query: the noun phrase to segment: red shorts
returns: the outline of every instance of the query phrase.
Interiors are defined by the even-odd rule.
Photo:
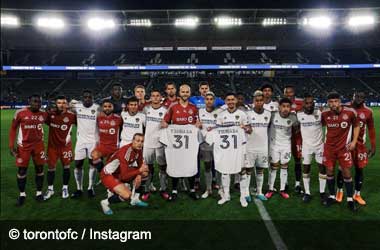
[[[294,158],[298,158],[298,159],[302,158],[302,138],[301,134],[295,134],[291,139],[291,148],[292,154]]]
[[[55,168],[58,160],[60,160],[63,166],[71,165],[70,164],[73,159],[72,145],[70,144],[62,147],[57,147],[49,146],[47,151],[48,163],[48,167],[51,168]]]
[[[120,184],[122,184],[125,182],[120,181],[118,177],[114,175],[106,174],[105,175],[104,171],[101,171],[100,174],[100,178],[104,186],[111,191],[114,192],[113,188]],[[131,176],[130,177],[126,182],[126,183],[135,179],[137,175],[138,174]]]
[[[368,166],[368,155],[366,146],[361,144],[357,144],[355,149],[352,153],[353,162],[354,166],[361,168],[364,168],[367,164]]]
[[[97,151],[102,155],[99,157],[103,157],[107,160],[111,155],[117,151],[117,148],[115,148],[107,146],[101,145],[97,145],[95,149],[93,149]]]
[[[339,166],[343,168],[348,168],[352,167],[353,163],[351,152],[344,148],[345,149],[340,149],[338,150],[334,148],[329,147],[325,145],[324,147],[323,158],[323,165],[327,167],[328,168],[334,168],[337,160],[339,162]]]
[[[26,167],[29,165],[29,161],[32,156],[33,161],[35,165],[44,165],[46,162],[46,156],[43,142],[39,142],[30,147],[25,148],[25,147],[18,146],[17,148],[16,165],[18,167]]]

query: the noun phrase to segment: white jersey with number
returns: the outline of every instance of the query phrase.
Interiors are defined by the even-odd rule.
[[[306,113],[302,111],[297,113],[297,118],[300,125],[300,129],[302,137],[302,143],[303,149],[307,148],[311,149],[319,147],[323,144],[323,133],[321,119],[322,115],[320,110],[313,110],[315,111],[311,114],[306,114]]]
[[[200,130],[193,125],[169,125],[167,129],[162,129],[160,133],[160,141],[165,147],[165,153],[167,165],[167,174],[172,177],[191,177],[197,174],[197,157],[199,148],[199,144],[203,141],[202,136]]]
[[[248,125],[249,123],[247,113],[239,109],[237,109],[233,112],[231,112],[227,110],[225,110],[220,113],[217,118],[217,125],[222,126],[233,126]]]
[[[99,105],[95,103],[89,107],[85,107],[81,101],[73,105],[73,110],[76,114],[77,120],[77,144],[91,144],[95,143],[98,139],[97,126],[97,117],[99,113]]]
[[[166,114],[167,110],[164,106],[162,106],[158,108],[154,108],[150,105],[149,105],[145,107],[143,112],[145,116],[145,129],[144,148],[158,148],[162,147],[162,145],[159,141],[159,135],[161,128],[161,121],[162,121],[165,114]]]
[[[280,113],[275,111],[272,115],[271,119],[270,132],[270,146],[273,147],[290,147],[291,143],[292,129],[292,127],[297,125],[297,119],[295,115],[296,114],[289,114],[289,116],[285,118],[281,117]]]
[[[264,103],[264,106],[263,106],[265,110],[272,112],[274,112],[278,111],[278,109],[279,105],[277,101],[274,101],[272,100],[268,103]]]
[[[139,112],[134,115],[130,115],[128,111],[124,111],[121,113],[121,117],[123,121],[123,125],[121,133],[121,140],[120,147],[121,147],[132,142],[132,141],[134,134],[139,133],[143,133],[143,129],[145,122],[145,116],[144,114]]]
[[[209,128],[214,128],[216,125],[217,118],[219,114],[222,111],[219,109],[214,109],[213,111],[209,112],[204,108],[200,109],[199,110],[199,121],[201,122],[202,126],[202,134],[205,139],[205,137]],[[201,150],[212,151],[212,146],[210,146],[206,143],[202,143],[204,144],[201,144]]]
[[[268,154],[268,143],[269,139],[268,137],[270,121],[271,121],[271,112],[264,110],[261,114],[251,109],[248,113],[249,122],[252,128],[252,133],[247,136],[247,142],[246,149],[247,147],[247,152],[251,152]]]
[[[206,137],[206,141],[209,145],[213,145],[213,149],[215,165],[216,170],[223,174],[235,174],[239,173],[244,166],[245,152],[246,135],[244,130],[238,126],[234,126],[232,127],[220,127],[212,130],[207,133]]]

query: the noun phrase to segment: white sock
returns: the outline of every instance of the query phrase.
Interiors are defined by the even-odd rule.
[[[167,188],[167,175],[166,171],[162,170],[161,169],[159,173],[160,187],[160,191],[165,191]]]
[[[295,186],[300,186],[300,181],[295,181]]]
[[[250,194],[250,186],[251,178],[251,174],[247,174],[246,189],[246,195],[249,196]]]
[[[240,193],[241,197],[246,197],[248,195],[247,190],[247,174],[245,174],[240,176]]]
[[[96,168],[94,166],[90,165],[89,172],[89,179],[88,190],[92,189],[95,182],[96,176],[96,172],[97,174]]]
[[[206,188],[208,190],[212,190],[212,174],[211,169],[209,172],[205,171],[204,176],[205,174]]]
[[[276,178],[277,169],[270,169],[270,173],[268,177],[269,186],[269,190],[272,191],[274,190],[274,185]]]
[[[68,189],[68,185],[63,185],[62,189]]]
[[[343,188],[338,188],[338,192],[343,192]]]
[[[24,192],[20,192],[20,196],[22,196],[26,197],[26,193]]]
[[[262,188],[264,180],[264,174],[262,173],[257,173],[256,176],[256,190],[257,188],[256,193],[257,195],[261,195],[262,193]]]
[[[353,201],[353,198],[351,197],[347,197],[347,201]]]
[[[303,174],[303,179],[304,189],[306,194],[310,195],[310,175],[308,174]]]
[[[284,191],[285,190],[286,182],[287,184],[288,173],[288,169],[281,168],[280,175],[280,191]]]
[[[223,191],[224,193],[224,197],[229,198],[230,196],[230,175],[228,174],[222,174],[222,179],[221,177]]]
[[[75,168],[74,170],[74,174],[77,186],[77,190],[83,190],[83,168]]]
[[[360,191],[355,190],[355,195],[360,195]]]
[[[42,195],[42,191],[36,191],[36,196]]]
[[[53,185],[49,185],[48,188],[50,190],[54,191],[54,186]]]
[[[319,185],[320,193],[325,193],[326,182],[327,176],[324,174],[319,174]]]

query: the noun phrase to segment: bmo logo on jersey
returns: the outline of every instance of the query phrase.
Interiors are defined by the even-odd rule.
[[[115,132],[115,128],[110,128],[109,130],[109,134],[113,135],[114,133],[115,135],[116,130]]]
[[[348,127],[348,123],[346,122],[341,122],[340,126],[342,127],[340,128],[347,128]]]

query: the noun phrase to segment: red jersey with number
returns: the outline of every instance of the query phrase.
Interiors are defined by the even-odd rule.
[[[71,133],[73,125],[76,124],[76,115],[69,111],[62,113],[54,112],[48,113],[48,117],[46,122],[49,127],[49,132],[48,147],[63,147],[67,145],[71,145]]]
[[[335,113],[334,111],[328,110],[322,112],[322,125],[327,127],[326,128],[325,145],[332,149],[337,150],[345,149],[346,145],[351,142],[352,136],[353,127],[358,126],[360,121],[357,119],[357,115],[355,110],[351,108],[347,107],[343,107],[339,113]]]
[[[16,136],[18,131],[17,142],[18,145],[24,148],[31,148],[37,143],[43,142],[44,136],[43,125],[46,121],[47,117],[47,113],[43,111],[32,112],[28,107],[23,109],[19,110],[15,113],[12,123],[9,136],[9,147],[13,149]]]
[[[184,125],[191,124],[195,124],[197,120],[198,114],[198,110],[194,104],[188,103],[186,107],[182,106],[181,104],[177,103],[178,104],[173,104],[169,109],[164,118],[165,121],[170,124]]]
[[[371,143],[374,143],[376,139],[375,136],[375,131],[373,115],[372,109],[371,109],[364,104],[360,107],[358,108],[350,107],[356,110],[358,122],[359,120],[360,130],[357,144],[361,145],[365,145],[366,143],[367,127],[369,132],[369,136]]]
[[[97,121],[99,140],[99,145],[108,147],[117,148],[119,141],[120,129],[122,122],[122,118],[118,115],[113,113],[109,115],[102,114],[97,117]]]

